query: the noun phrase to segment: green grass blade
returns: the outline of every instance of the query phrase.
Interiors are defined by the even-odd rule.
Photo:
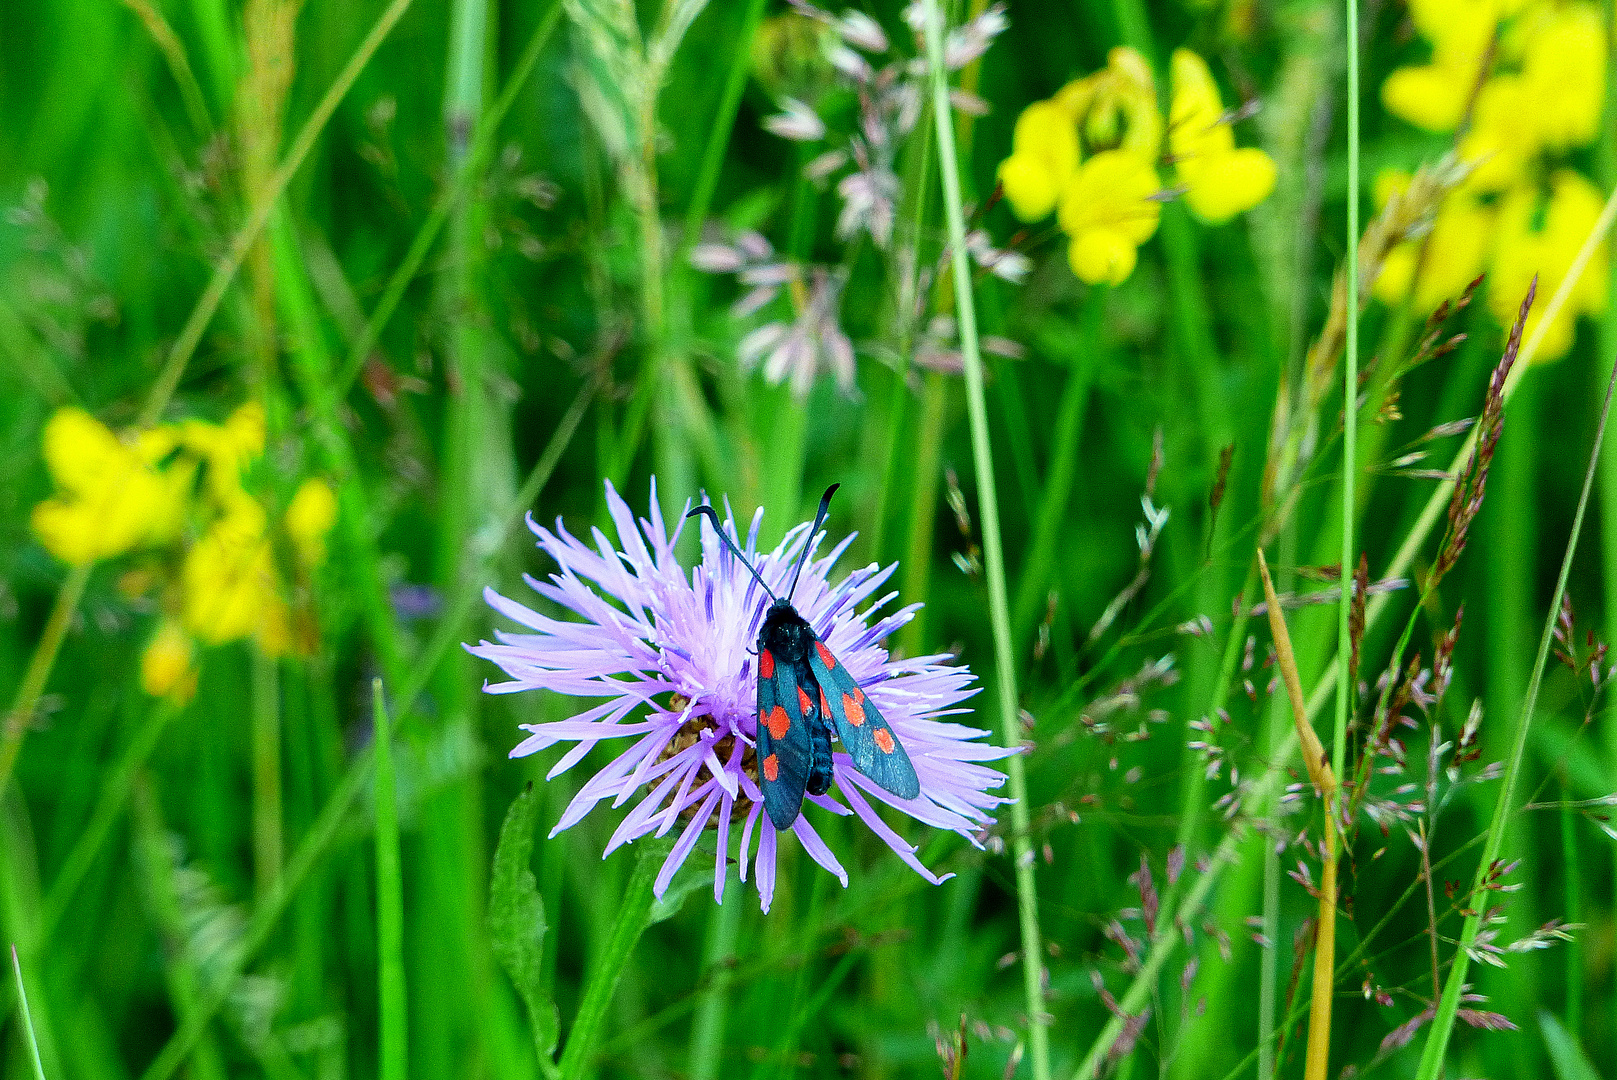
[[[999,704],[1001,736],[1007,746],[1020,745],[1020,720],[1003,553],[969,259],[965,241],[965,226],[947,74],[943,62],[944,22],[937,0],[927,0],[925,42],[932,83],[932,100],[948,230],[976,478],[979,497]],[[1034,1080],[1047,1080],[1050,1074],[1047,1026],[1042,984],[1043,956],[1029,827],[1030,815],[1022,755],[1006,758],[1011,806],[1012,836],[1029,1032],[1028,1042]]]
[[[11,949],[16,990],[18,998],[21,1023],[33,1067],[34,1077],[38,1080],[45,1080],[45,1075],[26,991],[23,981],[17,947],[13,942]]]
[[[380,1032],[379,1071],[381,1080],[405,1080],[407,1073],[407,1007],[403,945],[403,897],[396,798],[391,751],[392,733],[383,697],[383,682],[379,677],[372,680],[374,730],[375,792],[377,901],[377,949],[378,953]]]
[[[1480,929],[1484,905],[1480,895],[1485,879],[1503,844],[1506,818],[1510,813],[1547,660],[1600,457],[1600,450],[1610,410],[1613,388],[1617,386],[1617,366],[1613,366],[1580,498],[1557,582],[1550,604],[1512,749],[1474,883],[1472,901],[1473,913],[1466,918],[1457,950],[1421,1056],[1417,1080],[1436,1080],[1440,1075],[1469,966],[1469,952]]]
[[[1601,1080],[1600,1074],[1594,1067],[1576,1038],[1550,1013],[1542,1011],[1539,1015],[1540,1027],[1557,1080]]]

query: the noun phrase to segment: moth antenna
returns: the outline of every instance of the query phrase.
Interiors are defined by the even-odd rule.
[[[794,571],[786,601],[790,603],[803,566],[812,546],[814,537],[819,531],[828,513],[829,504],[834,493],[841,484],[834,483],[825,492],[821,499],[817,513]]]
[[[761,577],[759,573],[736,546],[724,530],[713,507],[707,503],[695,507],[687,513],[686,520],[698,516],[705,516],[710,520],[715,531],[723,543],[751,574],[773,602],[778,599]]]

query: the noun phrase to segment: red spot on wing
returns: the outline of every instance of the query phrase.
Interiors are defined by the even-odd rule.
[[[767,723],[767,728],[772,738],[777,739],[782,739],[790,729],[791,721],[785,709],[777,704],[768,716]]]
[[[816,640],[815,647],[822,662],[828,670],[833,670],[837,667],[837,662],[835,658],[823,642]]]
[[[800,708],[803,715],[807,716],[814,712],[814,704],[802,686],[798,686]]]
[[[843,709],[848,723],[855,727],[859,727],[863,725],[866,719],[861,700],[863,695],[856,690],[853,694],[845,693],[842,697]],[[884,731],[878,733],[878,741],[880,741],[880,736],[888,734]],[[887,741],[891,743],[891,736],[887,735]]]
[[[862,690],[856,686],[852,691],[853,696],[855,701],[862,704],[865,699],[865,696]]]
[[[820,690],[821,714],[828,716],[830,713],[830,708],[823,687]]]
[[[774,678],[775,661],[771,651],[765,649],[760,652],[758,668],[760,677],[767,680]]]
[[[895,751],[896,744],[892,735],[886,728],[880,728],[876,730],[874,737],[879,749],[885,754],[891,754]]]
[[[763,764],[763,773],[766,780],[773,782],[777,780],[779,775],[779,764],[777,755],[772,753],[765,758]]]

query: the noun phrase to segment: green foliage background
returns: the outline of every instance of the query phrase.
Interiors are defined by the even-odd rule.
[[[581,39],[562,18],[370,355],[368,371],[325,424],[302,371],[339,368],[462,159],[451,112],[489,109],[550,5],[415,0],[360,75],[289,187],[266,241],[277,257],[273,365],[252,369],[255,314],[243,285],[228,292],[165,415],[221,418],[254,393],[280,401],[258,485],[272,502],[311,474],[339,485],[345,516],[315,594],[321,638],[315,656],[264,665],[239,644],[206,652],[196,698],[176,713],[141,694],[136,671],[153,615],[118,591],[119,563],[95,569],[0,806],[0,928],[18,944],[49,1077],[138,1077],[189,1018],[200,1037],[178,1064],[191,1076],[366,1077],[380,1068],[377,885],[369,775],[349,771],[371,739],[371,678],[425,686],[396,703],[408,1069],[418,1077],[540,1075],[525,999],[553,997],[565,1048],[589,978],[607,959],[636,854],[598,855],[617,820],[608,810],[543,840],[581,778],[542,779],[557,753],[508,762],[518,723],[565,717],[574,703],[536,694],[485,699],[486,666],[430,644],[489,636],[491,613],[458,602],[484,581],[520,595],[520,574],[551,569],[502,515],[583,390],[595,388],[531,510],[577,530],[602,521],[602,478],[643,507],[654,471],[666,512],[704,490],[765,511],[765,542],[803,518],[826,483],[843,483],[830,528],[861,533],[845,565],[900,559],[904,599],[929,605],[900,643],[912,651],[955,647],[985,680],[995,675],[983,582],[956,565],[982,538],[963,535],[945,499],[951,468],[978,529],[963,386],[929,374],[907,390],[893,371],[889,265],[868,254],[855,262],[843,321],[861,347],[857,396],[820,382],[804,406],[734,365],[733,287],[682,264],[682,232],[750,5],[714,4],[697,18],[673,61],[658,113],[657,203],[666,226],[664,332],[648,336],[637,212],[579,106]],[[1340,11],[1303,0],[1230,7],[1028,1],[982,62],[979,91],[994,107],[968,133],[967,199],[989,192],[1017,113],[1128,42],[1161,64],[1183,42],[1227,72],[1226,100],[1264,99],[1240,140],[1270,149],[1283,169],[1274,198],[1229,226],[1203,228],[1172,202],[1135,275],[1112,291],[1079,286],[1049,230],[1023,239],[1037,266],[1024,286],[978,281],[984,329],[1024,344],[1024,360],[990,360],[988,400],[1023,705],[1035,720],[1027,763],[1055,1075],[1069,1076],[1108,1016],[1091,974],[1120,996],[1129,976],[1105,925],[1141,899],[1129,876],[1183,842],[1192,864],[1227,832],[1185,725],[1225,708],[1230,753],[1256,773],[1271,742],[1265,669],[1213,699],[1254,538],[1266,437],[1279,381],[1322,322],[1345,231]],[[243,59],[243,11],[223,0],[157,1],[201,90],[197,117],[136,4],[56,0],[0,14],[0,202],[18,208],[0,231],[0,686],[19,685],[64,574],[29,534],[29,509],[50,492],[39,435],[53,408],[76,401],[116,428],[133,423],[172,343],[243,220],[235,119]],[[1000,1076],[1027,1027],[1011,858],[913,832],[946,885],[926,886],[867,834],[825,823],[853,878],[845,891],[788,845],[771,914],[737,890],[720,910],[691,869],[629,958],[584,1071],[613,1076],[930,1075],[964,1013],[968,1076]],[[1467,606],[1447,724],[1482,699],[1485,761],[1507,756],[1596,424],[1616,327],[1584,325],[1571,356],[1529,373],[1512,405],[1474,539],[1416,648]],[[1574,942],[1472,974],[1517,1032],[1460,1031],[1450,1051],[1452,1075],[1571,1075],[1577,1046],[1609,1072],[1617,1047],[1611,843],[1592,816],[1554,808],[1513,815],[1505,849],[1524,888],[1508,897],[1508,940],[1556,917],[1583,924]],[[1262,841],[1249,840],[1194,926],[1200,968],[1181,1001],[1182,954],[1168,961],[1142,1042],[1123,1075],[1255,1072],[1262,950],[1243,920],[1262,913]],[[1369,1064],[1381,1039],[1432,997],[1423,904],[1403,901],[1420,859],[1396,826],[1384,843],[1368,829],[1345,876],[1341,957],[1389,910],[1394,917],[1338,986],[1332,1067]],[[1432,484],[1370,470],[1433,425],[1476,414],[1503,338],[1479,306],[1459,317],[1466,343],[1411,375],[1365,469],[1359,525],[1373,578],[1403,541]],[[835,197],[797,183],[798,151],[758,127],[774,104],[749,78],[710,207],[722,224],[761,228],[783,250],[836,262]],[[1603,711],[1584,726],[1588,689],[1554,668],[1540,701],[1521,791],[1542,802],[1617,791],[1617,735]],[[499,964],[488,918],[491,861],[506,809],[530,781],[538,824],[531,866],[549,930],[517,988]],[[1437,157],[1446,144],[1382,116],[1370,88],[1414,51],[1401,4],[1365,11],[1364,175]],[[311,3],[298,15],[285,145],[327,90],[384,5]],[[1617,577],[1617,458],[1611,458],[1568,591],[1583,626],[1606,636]],[[1144,743],[1112,743],[1089,734],[1080,716],[1120,680],[1170,651],[1181,679],[1138,706],[1167,712]],[[1274,560],[1286,568],[1338,562],[1341,532],[1326,455]],[[1145,588],[1095,647],[1084,635],[1139,567],[1134,531],[1159,429],[1165,458],[1153,502],[1173,509]],[[282,908],[253,858],[254,815],[278,814],[296,886]],[[1487,828],[1497,784],[1471,788],[1446,814],[1433,854],[1446,857]],[[1290,616],[1307,687],[1331,657],[1337,615],[1329,603]],[[1283,994],[1310,897],[1283,878],[1274,958]],[[691,373],[706,428],[645,373],[657,349]],[[401,615],[381,590],[411,583],[435,590],[437,614]],[[935,156],[919,242],[929,260],[943,244]],[[255,759],[254,726],[267,678],[279,752]],[[5,1075],[27,1070],[15,1011],[0,1028]],[[1300,1076],[1302,1028],[1284,1024],[1281,1073]],[[1362,329],[1368,358],[1396,320],[1373,304]],[[1393,636],[1379,626],[1365,643],[1367,671],[1380,670]],[[1208,506],[1222,448],[1235,447],[1217,518]],[[1000,205],[984,221],[1001,243],[1019,228]],[[895,39],[906,38],[894,3],[871,8]],[[637,388],[651,401],[646,438],[633,437]],[[1413,1046],[1376,1067],[1381,1076],[1412,1071]],[[1586,166],[1606,170],[1617,140],[1609,130]],[[1298,136],[1319,114],[1331,121],[1312,152]],[[1391,1007],[1358,993],[1364,979],[1394,991]],[[1440,872],[1468,882],[1476,847]],[[1174,629],[1203,614],[1215,631],[1199,638]],[[527,198],[535,175],[555,186],[554,202]],[[992,691],[979,696],[981,727],[996,728]],[[1049,649],[1034,649],[1050,594]]]

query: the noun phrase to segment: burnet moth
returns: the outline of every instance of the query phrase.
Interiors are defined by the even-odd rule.
[[[838,485],[833,483],[824,494],[785,597],[776,596],[722,528],[714,508],[706,504],[693,508],[686,517],[707,516],[721,540],[751,573],[772,601],[757,638],[758,698],[757,753],[759,780],[767,813],[777,830],[788,830],[798,818],[805,793],[823,796],[832,782],[832,733],[836,735],[856,769],[888,792],[905,800],[919,796],[919,780],[909,757],[880,711],[790,602],[799,576]]]

